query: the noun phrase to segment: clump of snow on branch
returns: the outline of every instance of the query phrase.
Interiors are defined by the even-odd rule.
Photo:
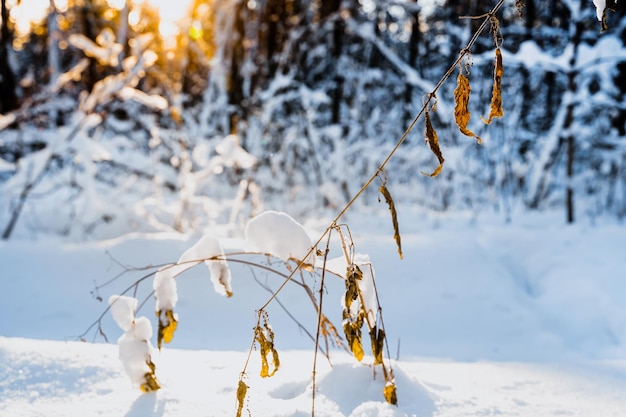
[[[606,5],[606,0],[593,0],[593,2],[596,8],[596,12],[598,21],[602,21],[604,13],[605,13]]]
[[[228,296],[232,296],[231,275],[227,262],[223,259],[224,253],[218,239],[212,236],[204,236],[181,255],[177,263],[161,268],[155,275],[153,286],[156,301],[155,308],[159,320],[158,339],[158,347],[161,348],[162,342],[169,343],[172,339],[177,326],[178,315],[173,312],[178,300],[177,286],[175,277],[186,270],[203,262],[208,266],[214,287],[217,293]]]
[[[160,387],[154,373],[155,367],[152,361],[152,352],[153,348],[149,340],[153,333],[150,321],[145,317],[136,317],[135,313],[137,305],[137,299],[133,297],[114,295],[109,298],[109,303],[112,315],[117,324],[124,330],[124,334],[118,339],[119,358],[123,365],[126,373],[133,384],[138,385],[142,391],[146,392],[158,390]]]
[[[286,213],[274,211],[266,211],[253,218],[247,223],[245,231],[246,241],[246,246],[251,250],[260,252],[272,255],[284,261],[295,260],[299,261],[303,259],[306,264],[315,264],[315,252],[308,253],[312,249],[313,243],[303,226]]]
[[[232,295],[231,278],[231,274],[226,260],[218,258],[223,258],[224,254],[222,247],[218,239],[208,235],[203,237],[181,255],[176,264],[162,268],[156,273],[153,286],[155,293],[156,303],[155,308],[157,312],[163,310],[173,310],[178,300],[176,283],[174,278],[183,272],[203,262],[208,266],[211,276],[211,280],[214,285],[215,291],[220,294],[230,296]]]
[[[157,312],[166,309],[173,309],[178,301],[177,286],[174,277],[183,271],[189,268],[191,266],[184,265],[188,267],[181,269],[182,264],[171,267],[164,267],[155,274],[155,278],[153,282],[153,288],[155,292],[155,300],[156,298],[155,308]]]
[[[137,305],[137,299],[133,297],[114,295],[109,298],[110,309],[114,320],[122,330],[126,331],[130,329],[135,319],[135,313]]]
[[[211,278],[215,291],[220,294],[228,297],[232,296],[231,277],[231,272],[225,259],[223,259],[224,253],[219,240],[212,236],[205,236],[195,245],[200,247],[205,258],[213,258],[218,257],[218,259],[208,259],[204,261],[208,267],[210,272]]]

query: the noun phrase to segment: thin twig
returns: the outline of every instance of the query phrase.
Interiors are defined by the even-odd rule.
[[[319,340],[323,318],[323,299],[325,279],[326,267],[330,244],[331,233],[328,233],[328,237],[324,254],[319,293],[319,307],[315,342],[312,377],[312,417],[315,417],[315,408],[316,384],[317,353],[319,348]]]

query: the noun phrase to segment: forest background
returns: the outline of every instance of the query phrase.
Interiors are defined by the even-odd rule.
[[[3,239],[52,234],[75,240],[103,239],[130,232],[175,231],[184,232],[218,224],[235,229],[264,209],[281,209],[302,220],[331,214],[343,207],[381,163],[480,23],[477,18],[493,6],[486,0],[345,0],[341,1],[251,0],[164,2],[109,0],[2,0],[0,47],[0,228]],[[454,82],[445,83],[437,95],[437,110],[431,113],[446,162],[442,174],[434,179],[420,175],[438,165],[425,144],[421,120],[385,169],[385,180],[397,203],[427,213],[458,212],[474,218],[485,212],[508,221],[519,212],[556,209],[563,212],[563,221],[622,219],[626,216],[626,20],[622,5],[605,17],[608,28],[602,32],[592,0],[525,0],[524,4],[506,1],[498,16],[499,32],[494,32],[504,54],[503,101],[506,115],[486,127],[478,115],[488,116],[493,79],[494,36],[483,34],[463,64],[472,84],[470,128],[484,139],[481,144],[460,134],[454,122]],[[385,210],[374,188],[365,192],[358,205]]]

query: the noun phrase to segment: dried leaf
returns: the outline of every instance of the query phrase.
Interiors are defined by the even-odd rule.
[[[397,405],[397,398],[396,387],[394,383],[392,382],[387,382],[384,388],[383,393],[385,399],[388,403],[393,405]]]
[[[425,113],[425,139],[430,148],[433,153],[437,158],[439,162],[439,166],[430,174],[421,171],[422,175],[433,177],[435,177],[439,175],[442,169],[444,161],[441,151],[439,146],[438,137],[432,125],[429,113],[427,110]]]
[[[157,346],[160,351],[163,342],[169,344],[172,340],[177,327],[177,318],[172,309],[167,310],[161,310],[156,314],[159,318],[158,323]]]
[[[145,382],[142,384],[140,386],[141,391],[145,393],[148,392],[153,392],[161,388],[156,378],[155,373],[155,367],[154,363],[149,359],[146,363],[150,369],[150,372],[146,372],[144,375]]]
[[[259,343],[261,356],[262,365],[260,375],[262,377],[270,377],[274,375],[280,366],[280,362],[277,350],[275,349],[274,342],[274,332],[266,321],[262,327],[258,325],[255,329],[255,340]],[[269,365],[268,358],[271,353],[273,369],[272,372],[269,372]]]
[[[403,259],[403,255],[401,247],[401,239],[395,206],[394,202],[390,193],[385,184],[380,186],[380,191],[383,195],[391,213],[392,218],[392,222],[394,230],[394,238],[396,242],[400,259]]]
[[[502,55],[499,46],[496,50],[496,55],[494,67],[494,80],[489,118],[487,120],[481,116],[483,123],[490,124],[495,117],[499,118],[503,116],[504,113],[502,105],[501,86],[503,74],[503,68]]]
[[[372,347],[372,352],[374,359],[374,364],[383,364],[383,353],[385,337],[385,333],[383,329],[377,329],[375,325],[369,333]]]
[[[364,321],[364,311],[361,306],[358,312],[355,316],[351,310],[352,302],[359,298],[359,289],[357,281],[362,279],[363,274],[357,264],[350,264],[347,269],[346,274],[346,291],[344,295],[344,299],[345,307],[343,311],[343,328],[347,343],[351,351],[357,360],[360,361],[364,358],[364,353],[362,345],[362,336],[361,331]]]
[[[362,345],[362,336],[361,329],[363,325],[363,313],[358,314],[355,320],[352,320],[348,311],[344,310],[344,319],[343,328],[346,339],[352,353],[359,362],[364,358],[364,351]]]
[[[359,267],[355,264],[350,264],[347,269],[346,278],[345,286],[346,284],[346,291],[344,296],[344,300],[345,308],[349,311],[353,301],[358,300],[358,287],[357,280],[362,280],[362,272]]]
[[[237,412],[236,417],[241,417],[244,405],[245,398],[247,393],[248,386],[241,380],[239,380],[238,386],[236,394],[237,400]]]
[[[467,128],[471,115],[468,107],[471,90],[469,78],[460,72],[457,79],[457,87],[454,91],[455,103],[455,111],[454,111],[456,123],[462,133],[467,136],[476,138],[476,139],[479,144],[483,141],[477,135]]]

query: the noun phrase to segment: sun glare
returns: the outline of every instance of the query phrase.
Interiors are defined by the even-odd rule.
[[[7,0],[7,7],[10,8],[10,19],[14,22],[16,30],[19,34],[26,34],[30,32],[31,24],[40,22],[47,17],[50,5],[50,0],[22,0],[19,2],[16,0]]]
[[[157,10],[160,18],[159,30],[162,37],[166,40],[173,38],[180,32],[182,20],[188,15],[192,0],[106,0],[109,7],[120,11],[128,3],[135,5],[145,5],[153,7]],[[27,35],[31,30],[32,25],[42,22],[49,15],[51,4],[55,6],[57,11],[62,13],[68,10],[68,0],[7,0],[7,6],[10,11],[10,19],[14,23],[16,31],[21,35]],[[129,24],[138,23],[140,19],[140,15],[136,10],[132,10],[129,16]]]
[[[134,0],[133,5],[147,5],[155,8],[158,12],[160,21],[159,26],[159,31],[162,37],[166,42],[166,47],[175,47],[175,37],[180,33],[182,20],[188,15],[192,0]],[[140,21],[140,14],[134,9],[129,15],[129,23],[132,27]],[[126,4],[126,0],[107,0],[110,7],[120,10]]]

